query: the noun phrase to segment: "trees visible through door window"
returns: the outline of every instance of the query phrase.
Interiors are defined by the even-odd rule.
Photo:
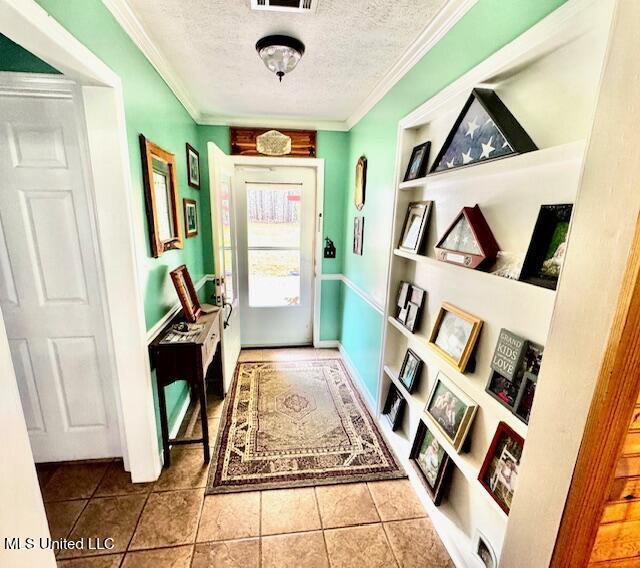
[[[294,306],[300,304],[300,262],[301,228],[300,220],[301,210],[301,185],[247,184],[247,217],[249,306],[256,307]]]
[[[231,224],[232,206],[229,189],[229,184],[225,181],[223,184],[221,196],[222,222],[223,228],[222,235],[223,241],[225,285],[225,298],[228,303],[232,303],[235,298],[234,276],[235,266],[235,258],[231,235]]]

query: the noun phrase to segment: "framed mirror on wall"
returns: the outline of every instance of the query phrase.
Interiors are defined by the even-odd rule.
[[[183,249],[183,240],[178,201],[178,194],[175,155],[167,152],[149,140],[141,134],[140,139],[141,152],[150,244],[153,257],[158,258],[169,249]]]

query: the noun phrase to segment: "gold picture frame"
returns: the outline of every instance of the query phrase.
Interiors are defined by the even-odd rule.
[[[441,357],[460,372],[464,373],[478,339],[483,323],[481,319],[459,308],[448,303],[442,303],[428,341],[429,347]]]
[[[358,211],[362,210],[365,202],[367,171],[367,159],[365,156],[361,156],[358,160],[356,165],[355,178],[354,201],[355,206]]]

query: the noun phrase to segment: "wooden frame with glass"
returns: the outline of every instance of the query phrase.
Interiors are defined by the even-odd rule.
[[[418,254],[421,248],[429,221],[429,218],[433,202],[430,201],[409,202],[399,245],[399,249]]]
[[[168,250],[183,248],[183,238],[180,217],[175,155],[166,151],[147,139],[141,133],[140,141],[148,223],[149,237],[152,255],[157,258]]]
[[[202,310],[194,285],[187,268],[186,265],[182,265],[170,272],[171,278],[182,306],[185,319],[189,322],[194,323],[202,312]]]
[[[449,455],[442,446],[433,432],[424,421],[420,419],[410,454],[410,459],[423,480],[424,485],[431,498],[436,506],[440,504],[448,486],[454,465]]]

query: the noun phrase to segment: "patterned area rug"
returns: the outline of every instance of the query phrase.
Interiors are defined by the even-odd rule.
[[[240,363],[226,402],[213,455],[207,492],[211,494],[363,481],[397,479],[407,477],[382,437],[339,359],[324,360]]]

